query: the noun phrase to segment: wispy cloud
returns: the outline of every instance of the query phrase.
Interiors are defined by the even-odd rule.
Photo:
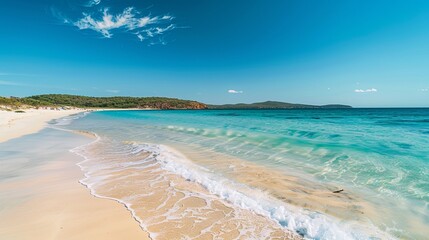
[[[90,0],[87,5],[87,7],[94,7],[94,11],[89,13],[87,8],[82,13],[82,18],[72,19],[66,17],[60,12],[53,8],[52,9],[53,15],[63,21],[63,23],[75,26],[80,30],[91,30],[100,33],[105,38],[112,38],[114,34],[118,32],[131,34],[137,37],[141,41],[149,40],[149,39],[157,37],[157,38],[169,31],[176,29],[176,25],[173,23],[174,17],[170,15],[153,16],[141,14],[140,12],[133,7],[127,7],[121,12],[117,13],[113,13],[109,7],[100,7],[97,5],[101,5],[101,0]],[[161,42],[157,40],[156,42]]]
[[[231,90],[233,89],[229,90],[226,92],[233,94],[239,94],[243,93],[243,91]]]
[[[107,90],[106,91],[106,92],[113,93],[119,93],[120,91],[119,90],[109,89]]]
[[[100,4],[101,2],[101,0],[91,0],[85,5],[88,7],[92,7]]]
[[[36,77],[41,75],[32,74],[22,73],[18,73],[4,72],[0,72],[0,76],[11,76],[26,77]]]
[[[371,89],[355,89],[354,92],[359,93],[371,93],[371,92],[373,93],[378,91],[378,90],[374,88],[369,88]]]
[[[423,92],[428,92],[429,90],[428,88],[424,88],[420,90]]]
[[[77,91],[80,89],[76,88],[65,88],[56,86],[51,83],[52,84],[37,84],[18,82],[12,81],[8,81],[0,80],[0,86],[10,86],[26,88],[31,88],[48,89],[52,89],[68,91]]]
[[[19,83],[15,82],[7,81],[0,80],[0,85],[15,86],[27,86],[24,84]]]

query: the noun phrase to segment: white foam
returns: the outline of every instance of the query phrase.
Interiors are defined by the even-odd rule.
[[[88,115],[90,112],[85,111],[85,112],[74,114],[68,116],[53,120],[53,122],[51,122],[51,125],[58,126],[65,126],[71,124],[71,122],[75,121],[76,120],[84,117]]]
[[[240,208],[252,211],[258,214],[268,217],[287,229],[298,233],[307,239],[394,239],[393,237],[381,231],[374,226],[364,226],[358,223],[354,222],[345,223],[331,216],[298,208],[275,199],[260,191],[219,176],[206,170],[193,163],[180,153],[166,146],[151,144],[136,144],[135,149],[140,151],[151,152],[159,162],[164,170],[177,174],[190,181],[195,182],[205,187],[210,193],[214,194]]]
[[[138,217],[135,211],[131,208],[131,204],[124,201],[120,199],[109,197],[104,196],[97,194],[93,186],[86,181],[91,177],[89,173],[85,172],[84,169],[83,164],[86,162],[91,160],[90,157],[89,157],[84,154],[85,152],[85,148],[90,146],[91,145],[95,144],[101,140],[101,138],[96,133],[92,133],[96,136],[96,140],[87,144],[83,145],[70,150],[70,152],[71,152],[82,157],[84,160],[75,165],[79,166],[84,173],[84,178],[79,181],[81,184],[88,188],[93,196],[104,199],[108,199],[113,200],[125,206],[127,210],[131,212],[132,216],[139,224],[142,229],[149,234],[148,238],[152,239],[156,239],[156,234],[149,232],[144,224],[142,219]]]
[[[334,217],[324,214],[310,211],[293,206],[271,197],[265,193],[257,189],[253,189],[246,185],[237,183],[229,179],[220,176],[206,169],[195,164],[180,153],[166,146],[153,144],[133,144],[132,149],[128,149],[130,153],[135,154],[142,152],[147,152],[151,155],[146,157],[141,161],[146,161],[156,159],[155,163],[159,163],[162,169],[172,173],[177,174],[188,180],[199,184],[206,188],[211,194],[215,195],[228,202],[232,205],[239,208],[249,210],[272,220],[287,229],[298,233],[306,239],[354,239],[358,240],[369,239],[394,239],[393,237],[381,231],[372,225],[365,226],[356,222],[344,222]],[[153,233],[148,232],[143,220],[138,217],[132,208],[130,203],[122,200],[103,196],[97,195],[94,188],[98,180],[92,177],[91,183],[88,181],[90,177],[90,172],[86,172],[84,178],[80,182],[91,190],[91,194],[97,197],[111,199],[121,203],[131,212],[133,216],[139,223],[143,230],[149,233],[151,238],[157,238]],[[100,141],[100,137],[95,134],[97,139],[93,142],[70,151],[81,156],[85,159],[77,164],[85,172],[83,163],[91,159],[85,153],[85,148]]]

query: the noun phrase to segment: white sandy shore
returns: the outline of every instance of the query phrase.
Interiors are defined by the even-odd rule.
[[[45,127],[47,122],[70,115],[86,111],[89,111],[85,109],[59,110],[35,109],[25,109],[21,113],[13,111],[6,111],[0,109],[0,143],[29,134],[35,133],[39,131]],[[151,110],[150,108],[142,109],[130,108],[132,109],[90,109],[90,111],[106,111],[113,110],[111,111]]]
[[[79,182],[83,175],[76,163],[83,159],[67,151],[60,154],[52,155],[50,160],[41,165],[34,164],[34,171],[27,171],[12,181],[0,182],[0,198],[14,204],[0,210],[0,239],[14,239],[18,240],[37,239],[68,239],[72,240],[93,239],[148,239],[148,234],[141,229],[138,223],[124,206],[112,200],[96,198],[90,194],[89,190],[82,186]],[[81,112],[86,110],[44,110],[26,109],[24,113],[0,111],[0,143],[29,134],[38,132],[45,127],[48,121]]]
[[[66,151],[61,156],[56,155],[48,162],[36,168],[36,173],[28,173],[13,181],[0,182],[0,192],[7,195],[8,201],[15,204],[0,211],[0,239],[28,240],[32,239],[49,240],[88,240],[149,239],[148,234],[141,229],[137,221],[133,219],[130,212],[122,205],[112,200],[96,198],[89,191],[77,181],[82,178],[83,174],[75,164],[82,159]]]
[[[81,109],[67,110],[47,110],[25,109],[23,113],[19,113],[12,111],[0,111],[0,143],[29,134],[38,132],[45,127],[46,123],[52,120],[85,111],[86,110]]]

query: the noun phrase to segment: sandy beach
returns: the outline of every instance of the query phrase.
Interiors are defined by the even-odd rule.
[[[83,178],[83,173],[76,164],[83,160],[79,157],[67,151],[72,146],[69,139],[64,139],[64,143],[58,144],[64,138],[62,137],[44,142],[46,138],[40,137],[44,133],[27,136],[17,139],[12,139],[40,131],[49,120],[80,112],[82,110],[66,110],[62,111],[44,110],[26,110],[26,113],[0,112],[1,125],[0,130],[1,141],[0,148],[0,153],[3,164],[0,181],[0,239],[12,239],[16,240],[25,239],[148,239],[148,235],[144,232],[128,210],[121,204],[112,200],[97,198],[90,194],[89,190],[78,182]],[[88,142],[93,140],[80,135],[76,135],[80,142]],[[29,164],[20,165],[16,166],[16,162],[26,157]],[[8,151],[18,151],[18,157],[6,155]],[[54,130],[49,130],[58,134],[72,134]],[[14,177],[8,177],[10,172]]]
[[[47,122],[51,120],[82,112],[86,110],[79,109],[69,110],[65,110],[25,109],[23,113],[11,111],[0,111],[0,143],[7,141],[11,139],[20,137],[28,134],[35,133],[43,129]]]

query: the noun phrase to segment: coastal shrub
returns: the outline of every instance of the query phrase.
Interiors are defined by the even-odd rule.
[[[37,95],[18,99],[16,103],[39,107],[40,106],[67,106],[83,108],[144,108],[167,109],[204,109],[208,107],[204,104],[195,101],[172,98],[158,97],[92,97],[61,94],[48,94],[44,95]]]

